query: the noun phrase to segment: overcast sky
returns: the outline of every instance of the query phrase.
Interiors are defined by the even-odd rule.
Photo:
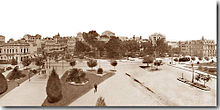
[[[6,36],[6,41],[10,38],[17,39],[23,37],[24,34],[40,34],[44,37],[48,36],[51,37],[59,32],[61,36],[75,36],[79,32],[87,32],[90,30],[96,30],[100,35],[104,30],[109,30],[113,32],[118,36],[126,36],[131,37],[134,35],[140,35],[147,39],[151,33],[158,32],[164,34],[168,40],[186,40],[199,39],[203,36],[208,39],[216,40],[216,0],[5,0],[0,2],[0,35]]]

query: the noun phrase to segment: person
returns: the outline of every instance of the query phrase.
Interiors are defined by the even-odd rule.
[[[94,93],[98,92],[97,91],[97,84],[95,82],[94,87]]]

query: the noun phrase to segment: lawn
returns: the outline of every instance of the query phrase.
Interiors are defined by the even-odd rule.
[[[90,90],[93,89],[94,84],[97,83],[95,84],[100,84],[100,83],[114,75],[114,73],[110,72],[109,72],[103,76],[97,76],[95,73],[97,72],[88,72],[87,70],[86,74],[86,78],[90,79],[89,80],[89,82],[83,86],[80,86],[72,85],[66,82],[67,74],[69,73],[63,73],[65,74],[61,77],[62,91],[63,97],[60,101],[53,103],[49,103],[46,98],[42,105],[43,106],[67,106],[80,97],[86,93]]]
[[[28,73],[29,75],[28,70],[22,70],[22,74],[25,74],[26,76],[22,78],[15,80],[17,81],[13,80],[7,81],[8,87],[7,91],[0,95],[0,99],[2,97],[12,90],[16,87],[19,87],[18,83],[19,84],[20,84],[29,79],[28,75]],[[34,74],[30,74],[30,77],[34,76]]]

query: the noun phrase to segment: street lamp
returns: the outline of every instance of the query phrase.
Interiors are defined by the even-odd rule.
[[[194,83],[194,72],[193,61],[191,65],[192,67],[192,83]]]

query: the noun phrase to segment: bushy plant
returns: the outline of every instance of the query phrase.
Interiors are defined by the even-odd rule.
[[[114,70],[116,65],[117,67],[117,61],[115,60],[111,62],[111,65],[114,66]]]
[[[71,65],[73,69],[73,65],[74,67],[76,65],[76,61],[74,60],[73,60],[71,61],[70,62],[70,67]]]
[[[159,61],[155,61],[154,64],[156,66],[160,66],[161,63]]]
[[[209,58],[207,57],[204,58],[206,59],[204,60],[209,61]]]
[[[26,58],[22,61],[22,65],[25,67],[30,65],[31,64],[31,60],[27,58]]]
[[[88,67],[92,68],[96,66],[97,66],[97,60],[90,59],[87,63]]]
[[[182,57],[184,58],[179,58],[179,62],[185,62],[190,61],[190,58],[186,57]]]
[[[7,71],[12,69],[12,67],[7,67],[6,69]]]
[[[54,69],[53,69],[49,77],[46,88],[46,91],[48,98],[47,97],[48,102],[53,103],[58,101],[62,99],[63,95],[62,94],[62,87],[61,82],[59,78],[59,77]]]
[[[100,97],[97,99],[96,106],[106,106],[106,105],[105,101],[103,97]]]
[[[197,63],[198,64],[200,64],[199,60]]]
[[[175,58],[174,61],[178,62],[180,60],[177,58]]]
[[[11,61],[11,65],[17,65],[18,63],[16,59],[15,61],[14,57]]]
[[[147,63],[147,66],[149,66],[149,63],[153,63],[153,57],[149,56],[145,56],[142,62],[143,63]]]
[[[191,60],[195,61],[195,57],[192,57]]]
[[[3,74],[1,72],[0,75],[0,94],[5,93],[3,92],[7,91],[8,87],[7,81]]]
[[[200,57],[197,59],[201,60],[204,58]]]
[[[9,80],[13,80],[21,78],[26,76],[27,75],[23,74],[22,73],[19,69],[18,71],[18,66],[17,66],[7,75],[9,76],[7,76]]]
[[[98,68],[97,73],[98,74],[103,74],[103,69],[102,68]]]
[[[74,68],[70,70],[67,77],[66,81],[69,82],[73,82],[80,83],[86,80],[85,76],[86,78],[86,73],[81,70],[81,69]]]

